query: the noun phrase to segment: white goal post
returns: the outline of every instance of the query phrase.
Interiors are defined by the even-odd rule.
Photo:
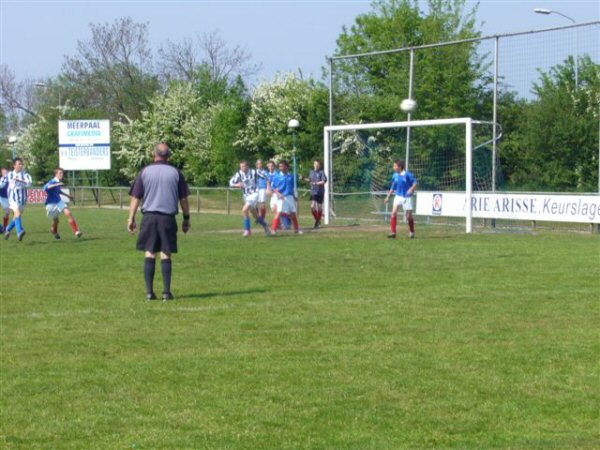
[[[332,133],[338,131],[373,130],[377,129],[425,127],[452,125],[465,125],[465,193],[467,206],[465,210],[466,233],[472,233],[472,153],[473,149],[472,140],[472,124],[490,124],[490,122],[473,120],[472,118],[451,118],[446,119],[423,120],[379,123],[361,124],[333,125],[324,127],[324,170],[328,178],[329,182],[325,184],[324,207],[324,216],[325,224],[329,224],[331,219],[331,197],[335,190],[333,183],[332,170],[332,147],[331,143]]]

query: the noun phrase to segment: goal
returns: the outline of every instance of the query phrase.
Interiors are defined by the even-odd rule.
[[[348,220],[379,220],[387,218],[389,214],[384,198],[389,188],[393,161],[397,159],[403,159],[408,170],[414,173],[419,181],[419,190],[460,193],[464,195],[465,205],[471,205],[473,190],[493,190],[491,164],[490,140],[485,141],[485,136],[490,136],[491,122],[474,120],[469,118],[442,119],[364,124],[333,125],[324,127],[324,169],[330,181],[325,185],[324,218],[326,224]],[[465,232],[472,233],[472,207],[464,207]],[[474,147],[474,141],[483,141]]]

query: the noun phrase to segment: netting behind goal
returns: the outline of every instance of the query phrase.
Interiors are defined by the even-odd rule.
[[[331,144],[328,167],[330,178],[329,189],[330,222],[335,223],[354,223],[360,221],[383,222],[388,219],[390,208],[383,203],[389,188],[393,170],[393,160],[404,159],[409,170],[414,173],[419,181],[419,190],[447,192],[452,191],[467,192],[467,151],[472,148],[472,178],[471,186],[473,191],[492,191],[492,160],[491,143],[492,129],[491,124],[474,122],[470,142],[467,146],[466,118],[427,121],[414,121],[409,129],[406,122],[392,124],[349,125],[326,128]],[[449,219],[454,222],[464,224],[466,219]],[[448,218],[436,218],[431,220],[443,220],[447,222]]]

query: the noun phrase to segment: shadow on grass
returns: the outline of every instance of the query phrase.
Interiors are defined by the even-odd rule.
[[[255,289],[250,289],[230,291],[218,292],[211,292],[197,293],[182,295],[178,295],[176,299],[203,299],[217,297],[224,297],[242,295],[256,294],[268,292],[268,290],[260,288]]]

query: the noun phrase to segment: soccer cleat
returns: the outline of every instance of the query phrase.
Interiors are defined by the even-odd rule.
[[[52,233],[55,239],[56,240],[60,240],[61,238],[58,232],[54,233]]]
[[[411,238],[409,239],[413,239],[415,238],[415,234],[414,232],[410,232],[409,237]]]
[[[249,230],[245,230],[243,234],[244,239],[245,238],[250,237],[251,233],[251,231]]]
[[[396,239],[396,234],[394,233],[392,233],[387,236],[390,239]]]
[[[148,293],[146,297],[146,298],[148,301],[157,300],[157,298],[154,292],[150,293]]]
[[[168,293],[163,293],[162,297],[163,301],[169,301],[174,300],[174,297],[172,293],[170,292],[166,292]]]
[[[10,236],[10,232],[8,231],[7,230],[4,234],[4,240],[8,240]]]
[[[295,234],[301,235],[304,234],[302,230],[295,230]]]
[[[78,230],[75,234],[76,237],[79,238],[81,237],[83,233],[82,232]]]
[[[26,232],[27,231],[23,230],[19,233],[18,234],[18,240],[21,241],[22,241],[23,238],[26,233]]]
[[[315,221],[313,228],[314,229],[319,229],[320,225],[320,221],[316,220],[318,221]]]

